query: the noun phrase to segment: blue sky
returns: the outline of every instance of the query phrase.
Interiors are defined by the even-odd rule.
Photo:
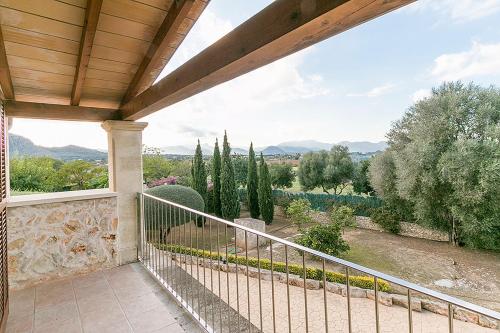
[[[194,145],[197,139],[210,144],[227,129],[233,146],[247,146],[251,140],[259,147],[291,140],[311,139],[328,142],[369,140],[382,141],[392,121],[397,120],[414,101],[425,97],[431,88],[446,80],[473,81],[482,85],[500,85],[500,0],[421,0],[413,4],[378,18],[281,60],[195,96],[145,118],[149,125],[144,134],[144,143],[151,146]],[[264,0],[234,1],[213,0],[161,75],[167,74],[270,3]],[[39,144],[54,146],[69,144],[106,148],[106,136],[98,124],[86,124],[22,120],[15,120],[12,132],[29,137]]]

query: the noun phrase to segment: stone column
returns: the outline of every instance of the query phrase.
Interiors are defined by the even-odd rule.
[[[132,262],[137,261],[137,213],[136,196],[138,192],[142,192],[143,188],[142,149],[142,131],[148,124],[143,122],[121,121],[110,120],[103,122],[102,127],[107,131],[108,137],[108,158],[109,180],[109,187],[111,191],[117,192],[118,196],[118,232],[117,236],[118,254],[118,261],[120,265]]]

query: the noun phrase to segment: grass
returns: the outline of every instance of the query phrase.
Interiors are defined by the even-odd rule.
[[[375,253],[369,248],[360,244],[350,241],[352,242],[348,242],[351,249],[346,253],[340,256],[341,258],[351,262],[353,262],[362,266],[369,267],[378,271],[385,272],[393,272],[396,268],[391,260],[377,253]]]
[[[20,196],[24,195],[41,194],[45,192],[29,191],[19,191],[11,190],[10,193],[11,196]]]

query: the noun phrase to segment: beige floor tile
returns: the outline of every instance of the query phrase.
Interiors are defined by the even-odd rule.
[[[74,292],[77,299],[81,299],[93,297],[99,295],[104,295],[108,297],[112,297],[113,296],[113,292],[110,287],[104,279],[102,282],[99,282],[95,284],[79,288],[75,288]]]
[[[6,328],[6,332],[9,333],[25,333],[32,332],[33,326],[33,314],[28,314],[30,315],[20,316],[14,317],[9,315],[7,322]]]
[[[62,303],[54,306],[42,308],[41,310],[37,309],[35,311],[35,328],[45,325],[51,322],[63,322],[68,320],[72,320],[79,321],[77,306],[75,300],[70,302]]]
[[[121,306],[125,313],[128,317],[132,317],[141,313],[145,312],[162,305],[161,300],[152,292],[147,294],[135,297],[136,298],[130,298],[120,302]]]
[[[82,299],[77,298],[78,307],[80,314],[83,314],[96,311],[107,311],[107,309],[114,307],[119,307],[118,301],[112,294],[111,298],[108,294],[102,294],[98,295],[95,295],[91,297],[86,297]]]
[[[82,324],[84,331],[95,331],[106,327],[115,325],[122,322],[127,323],[127,320],[121,308],[118,305],[107,308],[105,311],[100,310],[84,313],[80,313]]]
[[[160,306],[134,316],[128,317],[134,331],[141,332],[147,332],[157,330],[163,327],[176,323],[175,319],[166,308],[163,304]]]
[[[73,290],[60,289],[62,290],[56,290],[46,293],[36,293],[35,304],[36,309],[39,310],[60,304],[70,302],[75,300],[75,296]]]
[[[86,287],[92,285],[97,284],[102,281],[106,281],[104,273],[101,271],[97,272],[95,272],[80,276],[73,278],[72,281],[73,287],[75,290],[79,288]]]
[[[82,329],[79,320],[68,320],[66,321],[60,321],[50,322],[44,325],[34,328],[34,333],[81,333]]]

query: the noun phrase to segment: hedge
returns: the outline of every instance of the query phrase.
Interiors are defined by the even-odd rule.
[[[157,248],[175,253],[183,254],[223,261],[224,257],[219,255],[215,252],[197,249],[176,245],[172,245],[158,244]],[[351,286],[367,289],[374,289],[374,277],[364,276],[349,275],[349,281]],[[345,274],[331,271],[325,271],[325,281],[343,284],[347,283]],[[323,273],[322,269],[310,267],[306,269],[306,278],[323,281]],[[235,263],[246,266],[247,262],[245,257],[228,254],[227,263]],[[305,271],[301,265],[289,264],[288,269],[289,274],[294,274],[302,277]],[[274,272],[286,273],[286,264],[283,262],[273,262],[272,267]],[[380,291],[386,292],[390,291],[390,286],[388,282],[378,279],[378,287]],[[267,259],[260,259],[260,268],[263,269],[271,270],[271,261]],[[248,266],[258,268],[259,266],[259,259],[252,257],[248,257]]]
[[[371,209],[381,207],[383,203],[382,199],[375,197],[366,197],[354,195],[340,195],[321,193],[316,193],[300,192],[294,193],[276,189],[273,192],[273,197],[276,203],[279,197],[285,197],[291,200],[302,199],[308,200],[311,204],[312,209],[322,211],[326,211],[333,205],[346,205],[352,208],[357,216],[370,216]],[[240,187],[239,194],[242,202],[246,202],[246,190]]]

